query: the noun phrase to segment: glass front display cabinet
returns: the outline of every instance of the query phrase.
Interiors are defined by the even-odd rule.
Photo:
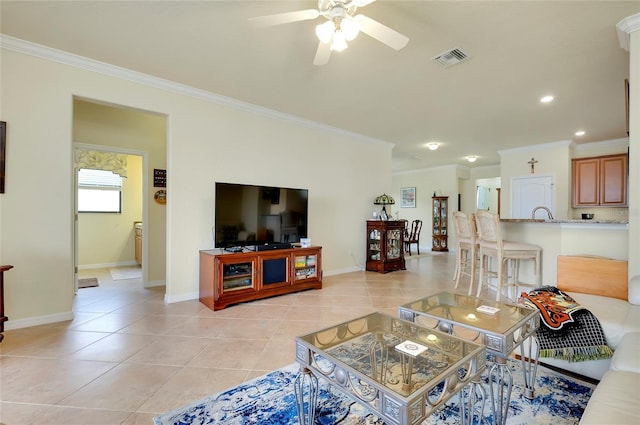
[[[448,251],[448,196],[434,196],[432,199],[433,215],[432,238],[432,251]]]
[[[366,270],[384,273],[392,271],[405,269],[404,249],[404,232],[405,228],[404,221],[384,220],[367,220],[367,238],[366,243],[367,247]]]

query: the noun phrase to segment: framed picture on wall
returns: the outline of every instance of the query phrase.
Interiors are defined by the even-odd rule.
[[[416,187],[406,187],[401,189],[401,208],[416,208]]]

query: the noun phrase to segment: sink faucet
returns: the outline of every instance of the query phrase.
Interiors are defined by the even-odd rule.
[[[546,211],[548,215],[548,219],[551,220],[553,220],[554,219],[550,209],[544,206],[538,206],[534,208],[532,212],[532,219],[536,219],[535,214],[537,210],[542,209]]]

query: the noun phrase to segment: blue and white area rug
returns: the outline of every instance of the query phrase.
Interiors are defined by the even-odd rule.
[[[298,425],[298,418],[294,393],[294,381],[300,369],[296,363],[214,395],[187,406],[155,417],[153,422],[157,425],[245,425],[254,424],[267,425]],[[594,385],[565,376],[540,366],[538,366],[534,400],[524,398],[522,370],[519,361],[509,360],[508,364],[513,374],[514,384],[507,420],[508,425],[550,424],[557,425],[577,425],[591,395]],[[326,425],[384,425],[384,422],[319,378],[320,390],[318,397],[318,411],[315,424]],[[458,396],[454,397],[422,424],[427,425],[460,423],[458,411]],[[483,424],[494,424],[489,399],[485,403]]]

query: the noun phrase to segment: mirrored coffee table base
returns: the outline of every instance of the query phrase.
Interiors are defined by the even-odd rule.
[[[486,359],[486,347],[478,344],[381,313],[374,313],[347,322],[296,338],[296,359],[300,365],[300,372],[295,383],[296,400],[301,424],[313,424],[315,420],[319,377],[329,383],[331,387],[340,391],[389,424],[406,425],[419,424],[454,395],[460,394],[461,419],[465,424],[473,415],[466,412],[464,407],[475,404],[469,396],[476,393],[461,390],[473,381],[478,381],[485,367]]]
[[[485,345],[488,353],[494,357],[495,361],[489,369],[489,388],[492,412],[495,424],[505,424],[513,386],[513,375],[507,364],[507,357],[520,345],[521,360],[525,385],[525,397],[533,400],[535,393],[534,387],[538,360],[538,352],[533,352],[529,343],[529,352],[526,356],[523,342],[534,335],[539,325],[539,316],[538,311],[522,306],[487,300],[446,291],[399,306],[398,314],[401,319],[415,322],[428,328],[435,329],[472,341]]]

